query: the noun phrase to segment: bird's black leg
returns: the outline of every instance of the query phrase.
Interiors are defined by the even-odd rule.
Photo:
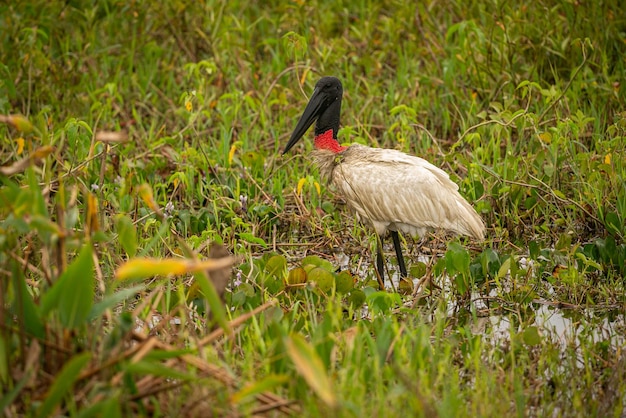
[[[408,276],[404,260],[400,241],[398,231],[392,230],[391,234],[400,270],[401,276],[403,278],[407,278]]]
[[[377,258],[376,262],[378,273],[379,290],[384,290],[384,265],[383,244],[382,237],[378,235],[377,246]]]

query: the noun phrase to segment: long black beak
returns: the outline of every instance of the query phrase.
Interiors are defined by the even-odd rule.
[[[287,152],[299,141],[309,128],[317,119],[323,110],[322,107],[324,101],[324,97],[320,93],[320,89],[316,88],[313,93],[291,136],[291,137],[284,150],[283,155]]]

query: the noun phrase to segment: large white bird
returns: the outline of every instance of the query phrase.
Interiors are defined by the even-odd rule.
[[[423,159],[396,150],[373,148],[357,144],[346,147],[340,145],[337,140],[343,91],[341,81],[334,77],[323,77],[319,81],[283,152],[288,152],[299,140],[315,121],[315,150],[313,155],[322,175],[326,178],[362,222],[370,224],[379,236],[377,263],[381,288],[384,282],[384,265],[382,249],[382,240],[388,230],[391,234],[402,278],[408,277],[402,253],[398,232],[422,236],[429,230],[443,230],[472,237],[479,240],[484,239],[485,227],[481,218],[470,204],[459,194],[457,184],[451,181],[447,173]]]

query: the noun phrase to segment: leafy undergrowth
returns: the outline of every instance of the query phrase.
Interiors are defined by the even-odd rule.
[[[34,2],[0,5],[0,306],[0,408],[5,416],[182,416],[283,414],[361,416],[623,416],[626,384],[624,347],[626,298],[626,190],[625,13],[619,2],[427,3],[415,5],[401,2],[287,2],[271,5],[219,1],[150,3],[110,1]],[[323,73],[340,77],[345,93],[339,140],[402,150],[425,158],[446,170],[488,225],[488,240],[476,243],[435,233],[420,241],[404,237],[412,279],[381,292],[370,261],[377,241],[369,229],[352,220],[340,198],[321,181],[304,145],[291,155],[280,155],[316,79]],[[564,334],[539,317],[547,312],[572,327]],[[395,259],[388,255],[388,276],[395,276]]]

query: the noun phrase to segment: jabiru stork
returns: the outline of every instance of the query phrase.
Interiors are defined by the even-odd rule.
[[[442,230],[483,240],[485,232],[485,224],[474,208],[458,193],[458,185],[451,181],[447,173],[423,159],[397,150],[374,148],[358,144],[342,147],[337,140],[343,91],[341,81],[335,77],[323,77],[316,83],[314,91],[283,152],[287,153],[302,137],[315,121],[315,150],[312,154],[322,176],[326,178],[362,222],[370,224],[378,235],[377,252],[377,268],[379,275],[379,286],[384,287],[384,267],[382,240],[388,230],[391,235],[402,278],[408,278],[398,233],[402,232],[413,235],[423,236],[427,231]]]

